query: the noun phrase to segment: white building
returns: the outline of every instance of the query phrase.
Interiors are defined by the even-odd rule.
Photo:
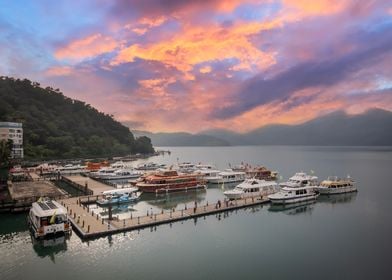
[[[2,140],[6,140],[11,139],[13,142],[13,147],[12,152],[11,154],[12,158],[23,158],[24,155],[23,150],[23,132],[22,123],[8,122],[0,122],[0,141]]]

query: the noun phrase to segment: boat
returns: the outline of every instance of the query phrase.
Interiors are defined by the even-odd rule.
[[[224,194],[227,198],[232,199],[242,199],[252,197],[259,197],[275,193],[280,190],[279,186],[276,182],[256,179],[247,179],[235,187],[234,189],[225,191]]]
[[[221,172],[220,170],[208,169],[201,169],[195,172],[198,174],[200,174],[202,178],[207,182],[205,183],[210,183],[211,181],[216,180],[220,178],[219,173]]]
[[[139,198],[141,194],[136,187],[133,187],[129,188],[125,188],[106,191],[102,192],[104,198],[97,200],[97,204],[101,206],[103,206],[115,204],[127,203],[135,201]]]
[[[87,171],[86,167],[79,164],[75,165],[71,164],[67,164],[67,165],[60,167],[58,167],[55,171],[56,173],[65,174],[63,175],[70,174],[74,174],[83,173]]]
[[[147,162],[149,163],[140,164],[136,167],[134,168],[137,170],[147,171],[156,170],[160,168],[165,168],[166,165],[164,164],[159,164],[151,162]]]
[[[205,189],[206,187],[205,181],[201,177],[199,174],[181,174],[174,170],[164,170],[154,174],[148,175],[142,178],[142,180],[136,183],[137,187],[144,192],[153,193],[157,193],[177,191],[185,191],[197,189]]]
[[[41,238],[60,233],[68,234],[71,233],[72,229],[66,209],[62,205],[55,201],[45,198],[33,203],[28,216],[28,224],[35,238]]]
[[[279,192],[269,195],[268,196],[268,197],[273,204],[285,204],[296,203],[306,201],[310,201],[314,200],[320,195],[318,191],[312,186],[304,186],[300,187],[296,186],[297,187],[283,187]]]
[[[116,168],[108,167],[104,167],[95,172],[90,172],[89,176],[96,179],[101,179],[103,180],[113,175],[115,171],[119,170]]]
[[[106,180],[114,180],[129,179],[133,179],[138,178],[143,174],[141,171],[137,171],[130,169],[118,169],[120,170],[116,170],[113,172],[103,176],[101,179]]]
[[[318,178],[317,176],[309,175],[304,172],[299,172],[294,174],[294,176],[290,177],[288,181],[280,183],[281,188],[282,187],[287,187],[292,188],[296,187],[313,186],[317,186],[319,185]]]
[[[342,179],[335,176],[333,177],[328,177],[328,179],[321,182],[320,186],[317,187],[317,189],[320,193],[321,194],[339,194],[344,193],[355,192],[358,190],[357,189],[354,185],[354,181],[349,177]]]
[[[234,171],[230,169],[228,169],[224,171],[219,173],[219,176],[215,178],[209,180],[209,183],[217,184],[228,183],[241,182],[245,180],[246,178],[246,173],[244,172],[238,171]]]
[[[254,178],[262,180],[275,180],[277,179],[278,173],[277,171],[272,171],[268,169],[264,166],[257,166],[255,167],[246,169],[246,177],[249,178]]]

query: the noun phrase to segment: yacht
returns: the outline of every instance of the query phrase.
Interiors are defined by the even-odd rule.
[[[220,170],[208,169],[201,169],[197,171],[196,172],[196,173],[201,175],[204,180],[208,183],[212,182],[211,181],[220,179],[219,173],[221,173],[221,171]]]
[[[246,169],[246,177],[249,178],[254,178],[262,180],[276,180],[278,175],[278,172],[276,171],[272,171],[268,169],[264,166],[255,166],[257,167],[253,167]]]
[[[138,188],[132,187],[128,188],[125,188],[106,191],[102,192],[104,198],[97,200],[97,204],[101,206],[116,204],[132,202],[140,198],[141,192],[138,191]]]
[[[251,197],[259,197],[275,193],[280,190],[279,186],[276,182],[256,179],[247,179],[241,183],[233,189],[224,192],[225,196],[230,199],[241,199]]]
[[[33,203],[28,216],[28,224],[35,238],[41,238],[58,233],[68,234],[71,233],[72,229],[68,216],[67,211],[62,205],[55,201],[45,198]]]
[[[58,173],[66,175],[67,174],[76,174],[86,172],[86,167],[84,166],[79,165],[67,164],[67,165],[60,167],[58,167],[55,171]]]
[[[319,192],[312,186],[304,186],[300,187],[296,186],[294,187],[283,187],[279,192],[269,195],[268,196],[268,197],[273,204],[286,204],[295,203],[314,200],[319,196]]]
[[[217,178],[211,179],[208,181],[211,183],[218,184],[227,183],[240,182],[244,181],[246,177],[246,173],[245,172],[237,171],[233,171],[230,169],[228,169],[224,171],[219,173],[219,175]]]
[[[102,179],[107,180],[111,180],[130,179],[134,179],[138,178],[143,174],[141,171],[137,171],[130,169],[118,169],[120,170],[116,170],[112,173],[110,173],[102,177],[100,178]]]
[[[288,187],[290,188],[308,186],[317,186],[319,185],[317,176],[309,175],[303,172],[299,172],[294,175],[295,176],[290,177],[288,181],[280,183],[280,186],[283,187]]]
[[[148,175],[144,177],[139,181],[136,184],[137,187],[144,192],[157,193],[177,191],[185,191],[195,189],[205,189],[206,187],[205,181],[203,180],[199,174],[180,174],[175,170],[165,170],[154,174]]]
[[[116,168],[108,167],[104,167],[95,172],[90,172],[90,177],[97,179],[105,179],[113,175],[115,171],[119,170]]]
[[[164,164],[159,164],[151,162],[146,163],[140,164],[134,169],[138,170],[147,171],[156,170],[160,168],[164,168],[167,166]]]
[[[321,194],[337,194],[353,192],[357,191],[357,189],[354,185],[354,181],[349,177],[345,178],[346,179],[341,179],[335,176],[336,177],[328,177],[328,179],[321,182],[320,186],[317,187],[317,189],[320,193]]]

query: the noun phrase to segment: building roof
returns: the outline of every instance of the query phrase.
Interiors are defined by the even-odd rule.
[[[10,122],[0,122],[0,128],[22,128],[23,124],[22,123]]]

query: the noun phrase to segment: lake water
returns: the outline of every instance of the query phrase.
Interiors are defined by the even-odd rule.
[[[36,244],[32,241],[25,222],[26,214],[9,215],[5,214],[0,215],[0,279],[45,279],[49,278],[64,279],[391,279],[390,265],[392,258],[392,200],[392,147],[299,147],[273,146],[253,147],[182,147],[164,148],[172,151],[171,155],[160,156],[147,160],[170,164],[184,161],[214,163],[220,170],[243,161],[253,165],[262,164],[273,170],[278,170],[284,181],[296,172],[313,170],[320,180],[332,175],[344,177],[348,174],[357,181],[358,193],[319,198],[316,203],[285,209],[265,205],[212,216],[115,235],[83,243],[75,233],[67,240],[58,239]],[[144,214],[148,210],[158,211],[163,208],[183,207],[187,203],[192,204],[196,199],[199,203],[212,202],[223,197],[221,186],[202,191],[176,194],[165,197],[145,196],[133,208],[133,213]],[[128,209],[118,209],[118,216],[130,214]]]

